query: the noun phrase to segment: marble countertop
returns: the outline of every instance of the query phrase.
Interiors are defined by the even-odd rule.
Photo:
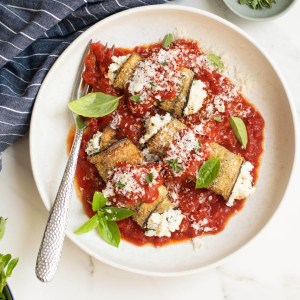
[[[9,219],[6,236],[1,244],[1,251],[8,252],[20,257],[20,262],[9,282],[16,299],[47,299],[141,299],[145,300],[152,299],[225,299],[229,300],[242,299],[300,299],[300,241],[299,237],[300,219],[299,182],[297,186],[297,177],[300,173],[299,158],[296,171],[282,205],[263,232],[245,248],[221,266],[198,274],[174,278],[160,278],[138,275],[119,270],[103,264],[87,255],[70,241],[66,239],[58,272],[52,282],[46,284],[39,281],[35,276],[35,261],[48,214],[41,200],[34,182],[30,165],[28,135],[3,154],[3,169],[0,175],[0,213]],[[298,126],[300,121],[300,40],[299,29],[300,1],[297,2],[293,9],[281,18],[268,22],[252,22],[241,19],[228,10],[222,0],[177,0],[175,3],[204,9],[220,16],[237,25],[249,34],[266,50],[276,63],[286,80],[291,91],[297,112]]]

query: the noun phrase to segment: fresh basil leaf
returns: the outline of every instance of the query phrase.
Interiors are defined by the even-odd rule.
[[[217,158],[212,158],[208,160],[199,168],[198,175],[196,182],[196,188],[203,188],[207,186],[218,176],[220,168],[220,160]]]
[[[130,100],[134,101],[132,102],[136,102],[140,103],[141,101],[141,94],[134,94],[136,95],[132,95],[130,98]]]
[[[77,128],[81,129],[85,129],[86,128],[88,124],[84,121],[82,117],[78,115],[76,118],[76,122]]]
[[[151,173],[147,174],[146,179],[146,180],[148,183],[152,183],[153,181],[153,175],[154,174]]]
[[[77,234],[81,234],[86,233],[90,231],[91,231],[96,228],[99,222],[98,217],[98,215],[96,214],[86,222],[73,233]]]
[[[211,64],[212,65],[216,68],[217,68],[218,71],[223,72],[224,68],[224,64],[221,59],[221,57],[216,55],[212,53],[208,53],[210,54],[207,54],[207,58],[208,58]]]
[[[4,293],[0,292],[0,300],[6,300],[6,295],[5,297]]]
[[[133,215],[133,212],[130,210],[125,208],[113,207],[106,207],[101,210],[104,212],[104,216],[107,221],[118,221],[129,217]]]
[[[223,122],[223,119],[219,116],[214,116],[213,119],[218,122]]]
[[[107,115],[111,113],[118,107],[119,101],[122,97],[118,97],[106,94],[99,92],[94,93],[90,93],[76,100],[72,101],[68,104],[69,109],[75,113],[81,116],[88,117],[102,117]]]
[[[15,258],[11,260],[8,265],[6,271],[6,276],[9,277],[11,276],[13,270],[16,266],[19,260],[19,258]]]
[[[247,149],[246,148],[248,141],[248,136],[246,127],[243,121],[243,120],[238,117],[230,116],[229,121],[232,129],[236,137],[239,141],[241,144],[243,149]]]
[[[102,239],[109,244],[113,246],[118,247],[120,242],[120,232],[117,223],[112,221],[108,221],[103,217],[99,219],[98,232]]]
[[[173,41],[173,35],[171,34],[166,34],[164,38],[162,44],[164,48],[168,48],[171,44]]]
[[[96,191],[93,196],[92,206],[92,210],[95,211],[99,210],[99,209],[104,207],[106,204],[108,200],[108,199],[103,196],[102,192],[100,192]]]
[[[2,217],[0,217],[0,241],[3,237],[5,232],[6,223],[7,219],[5,219]]]

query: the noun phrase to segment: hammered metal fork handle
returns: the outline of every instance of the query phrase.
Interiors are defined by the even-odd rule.
[[[36,265],[36,277],[43,282],[47,282],[51,280],[55,274],[57,269],[61,254],[67,225],[69,206],[73,188],[73,181],[77,163],[79,151],[84,129],[77,128],[75,136],[68,160],[60,186],[48,220],[38,255]]]

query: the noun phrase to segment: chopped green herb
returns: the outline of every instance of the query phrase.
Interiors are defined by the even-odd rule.
[[[164,48],[168,48],[171,44],[173,41],[173,35],[171,34],[166,34],[164,38],[162,44]]]
[[[213,119],[218,122],[223,122],[223,119],[219,116],[214,116]]]
[[[208,53],[210,54],[207,54],[207,58],[208,58],[212,66],[214,66],[218,71],[223,72],[224,68],[224,64],[221,59],[221,57],[216,55],[212,53]]]
[[[153,87],[154,87],[158,86],[153,82],[148,83]]]
[[[246,127],[243,121],[243,120],[238,117],[231,116],[229,119],[230,124],[236,137],[239,141],[241,144],[243,149],[247,149],[246,148],[248,141],[248,136]]]
[[[138,102],[139,104],[142,100],[141,99],[141,94],[135,94],[137,95],[133,95],[130,97],[130,101],[131,100],[134,102]]]
[[[196,188],[203,188],[209,185],[218,176],[220,168],[220,160],[217,158],[212,158],[208,160],[199,168],[198,174],[196,182]]]
[[[99,234],[105,242],[113,246],[118,247],[120,242],[120,232],[118,226],[116,222],[117,221],[127,218],[133,215],[132,211],[125,208],[113,207],[109,206],[105,206],[108,200],[109,199],[105,198],[101,192],[94,192],[92,207],[96,214],[75,231],[76,234],[81,234],[89,232],[97,228]],[[96,208],[99,208],[95,211]]]
[[[171,160],[167,161],[167,162],[171,167],[173,172],[175,173],[179,171],[183,171],[183,167],[178,163],[178,158]]]
[[[118,181],[116,184],[117,187],[119,188],[123,188],[127,185],[126,184],[121,182],[122,181]]]
[[[146,181],[149,183],[153,182],[153,175],[154,174],[150,173],[146,176]]]
[[[102,117],[108,115],[114,111],[118,107],[119,101],[122,97],[118,97],[106,94],[99,92],[94,93],[90,93],[76,100],[72,101],[68,104],[68,108],[75,113],[81,116],[88,117]]]
[[[276,0],[239,0],[239,3],[242,5],[247,5],[251,8],[254,9],[271,8],[274,3],[276,3]]]
[[[165,66],[167,65],[167,61],[166,60],[161,63],[164,67]]]

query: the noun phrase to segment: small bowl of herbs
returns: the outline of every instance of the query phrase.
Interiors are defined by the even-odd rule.
[[[254,21],[265,21],[272,20],[285,14],[296,2],[296,0],[223,0],[226,5],[227,5],[229,9],[239,16],[246,19]]]
[[[19,259],[17,258],[12,258],[11,254],[4,254],[0,253],[0,299],[3,300],[12,300],[14,299],[12,294],[7,284],[7,280],[12,274],[13,270],[17,264]],[[0,217],[0,240],[2,240],[3,236],[4,236],[6,223],[7,219]]]

